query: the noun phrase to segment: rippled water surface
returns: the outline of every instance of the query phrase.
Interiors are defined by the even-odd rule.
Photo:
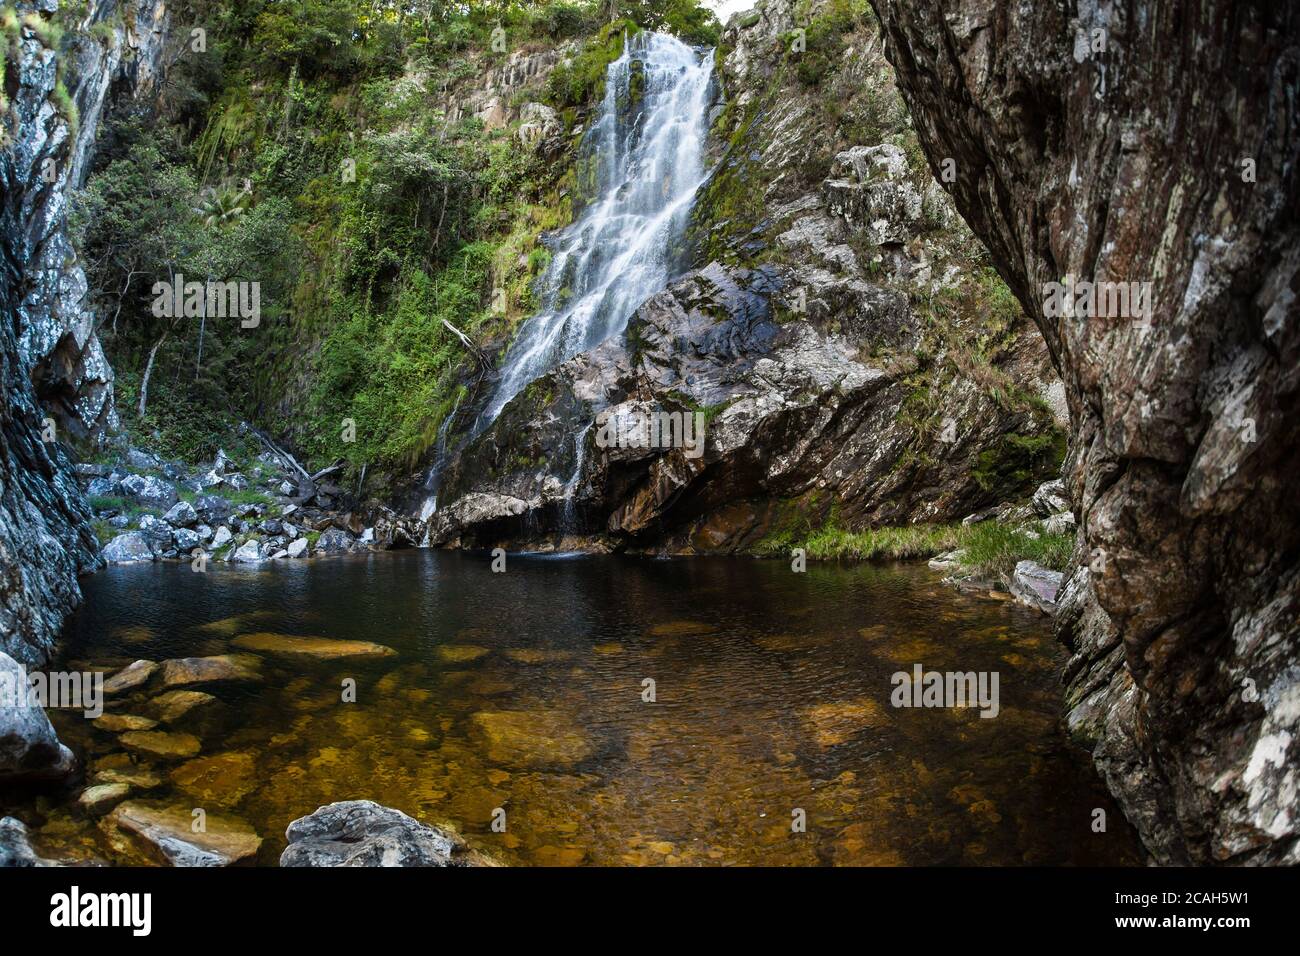
[[[265,839],[258,861],[275,863],[288,822],[332,800],[370,798],[432,823],[451,823],[474,845],[514,864],[1136,864],[1135,842],[1082,754],[1063,737],[1058,672],[1064,658],[1043,617],[1013,606],[954,593],[924,566],[813,567],[797,575],[783,562],[712,558],[671,560],[511,555],[506,573],[492,573],[487,555],[422,551],[194,573],[187,564],[111,568],[86,582],[87,601],[66,635],[60,667],[115,667],[129,662],[237,652],[240,635],[269,633],[379,642],[397,652],[388,658],[323,662],[254,654],[257,680],[203,687],[221,700],[176,722],[202,742],[201,765],[128,754],[118,737],[67,711],[53,715],[64,739],[86,755],[89,769],[144,764],[163,781],[148,797],[241,817]],[[983,720],[974,709],[894,709],[889,675],[918,663],[927,669],[999,672],[1000,714]],[[46,850],[134,861],[75,808],[75,789],[21,808]],[[149,713],[148,693],[114,704],[111,713]],[[1109,833],[1092,832],[1093,808],[1107,809]],[[346,678],[356,680],[357,702],[341,702]],[[795,810],[806,813],[807,833],[791,832]],[[506,832],[491,831],[495,809],[505,809]],[[655,702],[642,699],[652,679]]]

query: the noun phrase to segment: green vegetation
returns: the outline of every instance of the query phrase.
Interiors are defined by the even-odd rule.
[[[801,538],[791,534],[788,527],[764,539],[756,549],[761,555],[787,555],[795,548],[803,548],[809,559],[823,561],[854,561],[922,559],[953,550],[962,550],[962,573],[1007,585],[1017,563],[1022,560],[1033,560],[1052,570],[1063,571],[1068,564],[1074,544],[1073,535],[1042,533],[993,521],[964,525],[915,525],[851,531],[839,527],[832,521]]]
[[[601,92],[606,65],[621,52],[625,32],[664,28],[700,44],[716,38],[717,21],[694,0],[570,2],[502,0],[395,5],[382,0],[191,0],[182,15],[207,26],[207,53],[186,52],[167,74],[163,114],[154,121],[124,120],[110,129],[99,167],[79,202],[80,247],[100,309],[102,338],[119,375],[119,409],[133,437],[171,457],[209,459],[234,419],[247,419],[278,435],[308,461],[346,460],[350,477],[366,466],[371,489],[405,476],[435,440],[440,426],[479,378],[481,357],[535,308],[531,285],[549,259],[537,236],[567,223],[580,192],[573,148],[545,160],[520,147],[513,128],[490,128],[460,107],[511,54],[577,40],[578,52],[536,89],[521,89],[509,105],[549,101],[569,130],[581,123]],[[178,278],[260,285],[260,321],[247,329],[235,320],[155,315],[156,285]]]

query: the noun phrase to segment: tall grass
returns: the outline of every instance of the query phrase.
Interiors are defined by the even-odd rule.
[[[1069,562],[1075,540],[1071,534],[1030,534],[1031,529],[989,521],[970,525],[914,525],[851,532],[830,524],[812,533],[800,543],[783,538],[762,542],[756,549],[759,553],[772,554],[786,553],[794,547],[802,547],[809,559],[828,561],[905,560],[928,558],[947,551],[961,550],[963,570],[981,579],[1008,583],[1017,563],[1022,560],[1032,560],[1052,570],[1063,571]]]

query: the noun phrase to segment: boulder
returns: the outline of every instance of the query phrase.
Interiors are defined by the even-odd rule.
[[[1048,614],[1054,613],[1057,606],[1056,601],[1063,579],[1063,574],[1043,567],[1035,562],[1024,559],[1017,564],[1013,574],[1010,591],[1019,602]]]
[[[176,550],[183,556],[187,556],[195,549],[199,547],[202,541],[201,537],[196,531],[185,528],[180,528],[173,533],[173,540]]]
[[[304,557],[310,543],[306,537],[294,539],[287,547],[287,556],[294,559]]]
[[[193,505],[186,501],[179,501],[163,515],[163,520],[175,528],[190,528],[199,523],[199,516]]]
[[[103,549],[102,556],[105,561],[110,564],[120,564],[154,560],[154,553],[146,536],[137,531],[132,531],[114,537]]]
[[[11,817],[0,818],[0,868],[13,867],[36,867],[59,866],[57,862],[41,858],[30,845],[27,827],[18,819]]]
[[[264,560],[261,544],[255,537],[243,543],[230,555],[229,560],[238,563],[259,563]]]
[[[215,530],[212,538],[211,545],[214,550],[219,549],[224,547],[232,540],[233,536],[229,527],[222,525]]]
[[[206,494],[197,496],[193,503],[193,507],[199,520],[209,524],[218,524],[230,515],[231,507],[229,501],[220,495]]]
[[[1035,492],[1031,500],[1031,506],[1036,514],[1042,517],[1047,517],[1070,510],[1071,506],[1066,494],[1063,481],[1057,479],[1041,484]]]
[[[122,494],[143,506],[164,509],[170,509],[179,499],[174,485],[154,476],[132,474],[121,480],[121,490]]]
[[[336,528],[331,528],[321,534],[316,545],[316,551],[326,553],[333,553],[346,552],[352,549],[354,542],[353,536],[347,532]]]
[[[490,865],[486,859],[468,849],[461,838],[451,830],[437,829],[421,823],[401,812],[367,800],[355,800],[330,804],[290,823],[286,831],[288,844],[280,859],[281,867],[428,867]]]
[[[20,664],[0,651],[0,781],[19,781],[57,779],[65,777],[74,769],[75,761],[72,752],[61,743],[43,708],[29,700],[29,685],[27,672]]]

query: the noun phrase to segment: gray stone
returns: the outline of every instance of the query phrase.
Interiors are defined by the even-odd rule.
[[[0,868],[13,867],[40,867],[59,866],[57,862],[40,857],[30,845],[27,827],[19,820],[12,817],[0,818]]]
[[[263,550],[260,542],[256,539],[250,539],[241,545],[230,555],[229,560],[238,563],[258,563],[264,560]]]
[[[164,509],[168,509],[179,500],[175,486],[156,476],[132,474],[123,479],[121,483],[122,494],[144,506]]]
[[[199,517],[193,505],[186,501],[180,501],[163,515],[163,520],[174,527],[190,528],[199,523]]]
[[[330,804],[290,823],[286,831],[288,845],[280,859],[281,867],[429,867],[485,865],[486,859],[468,850],[461,838],[453,832],[424,825],[403,813],[367,800],[355,800]]]
[[[58,779],[66,776],[73,770],[75,762],[72,752],[61,743],[43,708],[30,699],[27,670],[7,654],[0,652],[0,781]]]
[[[1043,567],[1035,562],[1024,559],[1015,566],[1010,589],[1013,596],[1019,602],[1048,614],[1055,613],[1057,606],[1057,596],[1062,584],[1063,574]]]
[[[127,563],[154,560],[154,553],[146,536],[137,531],[133,531],[116,536],[104,547],[102,554],[105,561],[111,564]]]

